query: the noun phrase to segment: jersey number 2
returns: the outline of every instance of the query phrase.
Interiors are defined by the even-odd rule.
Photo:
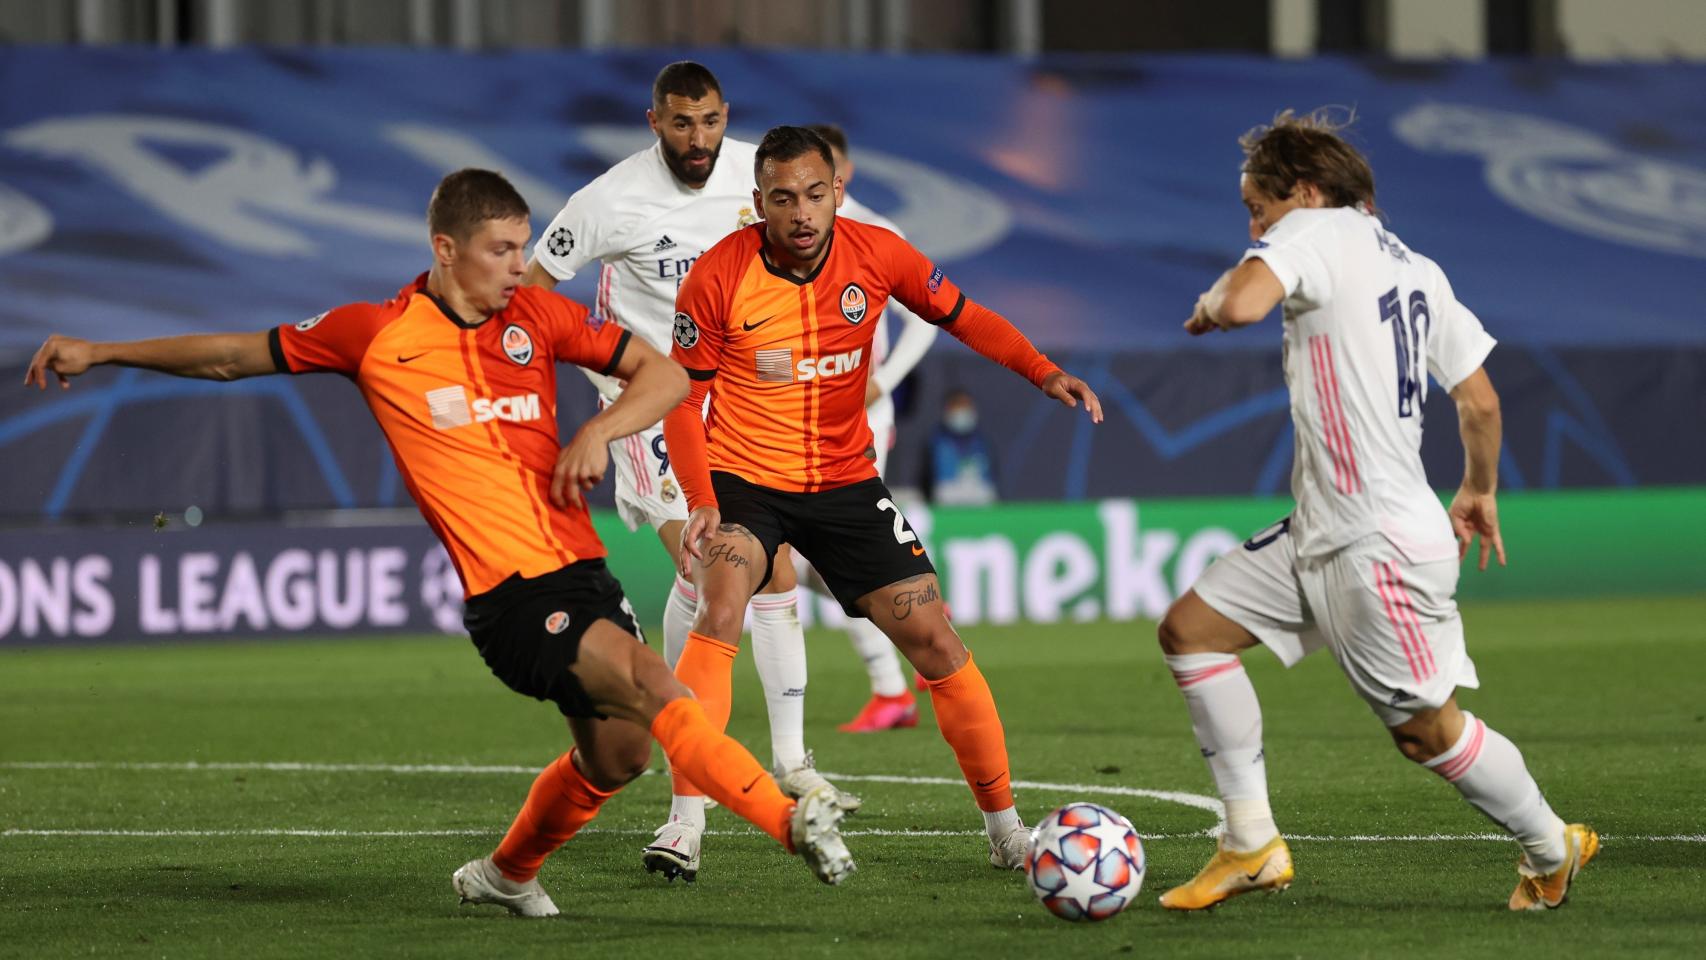
[[[1401,418],[1411,417],[1415,411],[1416,399],[1422,394],[1423,360],[1423,347],[1426,336],[1424,326],[1431,326],[1431,317],[1425,293],[1414,290],[1409,297],[1409,319],[1407,328],[1399,290],[1395,287],[1379,298],[1380,322],[1390,322],[1395,346],[1397,374],[1398,414]]]
[[[893,532],[897,543],[902,544],[917,542],[917,535],[906,527],[906,522],[903,515],[890,498],[882,498],[877,503],[878,511],[892,511],[894,515],[893,522]]]

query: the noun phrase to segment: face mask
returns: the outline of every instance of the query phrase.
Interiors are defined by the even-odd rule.
[[[978,418],[976,410],[971,408],[957,408],[944,414],[943,421],[945,427],[951,432],[962,435],[971,433],[977,426]]]

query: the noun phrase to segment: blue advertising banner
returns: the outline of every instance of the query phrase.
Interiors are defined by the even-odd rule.
[[[1706,482],[1706,448],[1670,436],[1706,424],[1706,206],[1706,114],[1696,108],[1706,69],[1696,66],[1589,67],[1557,63],[1401,65],[1329,60],[1293,63],[1231,57],[1111,57],[1016,62],[983,57],[892,57],[721,50],[699,53],[723,81],[735,134],[751,138],[773,123],[835,121],[848,129],[859,168],[854,194],[894,219],[974,297],[1008,314],[1050,354],[1089,376],[1113,401],[1110,423],[1092,434],[944,337],[924,365],[895,459],[897,483],[911,484],[942,392],[962,384],[990,409],[1003,497],[1054,497],[1282,491],[1289,441],[1273,329],[1189,340],[1178,329],[1192,301],[1246,245],[1235,137],[1283,107],[1354,106],[1354,137],[1375,163],[1383,212],[1406,243],[1438,260],[1502,345],[1488,365],[1506,398],[1509,483],[1546,487]],[[503,169],[525,193],[539,226],[572,191],[652,139],[644,121],[651,76],[676,52],[465,54],[390,50],[250,51],[0,48],[0,375],[13,377],[49,331],[111,339],[265,327],[388,294],[425,264],[424,202],[442,173],[468,164]],[[189,383],[127,372],[95,377],[66,394],[0,389],[0,515],[11,519],[128,513],[196,504],[229,514],[399,504],[400,483],[354,392],[338,382]],[[1449,406],[1435,400],[1427,462],[1443,484],[1456,470]],[[590,410],[591,391],[565,377],[565,423]],[[590,302],[590,278],[564,288]]]

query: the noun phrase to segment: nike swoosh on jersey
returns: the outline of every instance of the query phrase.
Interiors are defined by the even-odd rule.
[[[747,323],[743,321],[742,329],[749,332],[753,330],[775,318],[775,314],[755,323]]]
[[[431,351],[425,351],[406,357],[400,354],[398,355],[397,360],[398,363],[405,364],[426,355],[426,353]]]
[[[743,787],[741,792],[744,794],[748,793],[757,783],[764,779],[763,775],[761,775]]]

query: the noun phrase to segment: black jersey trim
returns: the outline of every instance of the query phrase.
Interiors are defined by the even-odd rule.
[[[965,294],[961,292],[952,310],[944,317],[934,321],[930,321],[933,325],[940,326],[946,326],[956,321],[960,316],[967,301]]]
[[[279,326],[268,329],[268,348],[275,366],[275,371],[279,373],[292,373],[282,347],[281,332]]]
[[[759,252],[761,261],[768,273],[802,287],[816,280],[826,267],[832,254],[836,231],[832,225],[822,258],[810,274],[802,278],[785,269],[774,265],[768,255],[768,237],[763,238]]]
[[[483,319],[480,323],[469,323],[465,321],[440,297],[430,291],[422,291],[440,310],[444,316],[463,329],[475,329],[485,322]]]
[[[600,375],[609,376],[615,372],[628,346],[632,336],[631,331],[624,329],[608,364],[600,371]]]

